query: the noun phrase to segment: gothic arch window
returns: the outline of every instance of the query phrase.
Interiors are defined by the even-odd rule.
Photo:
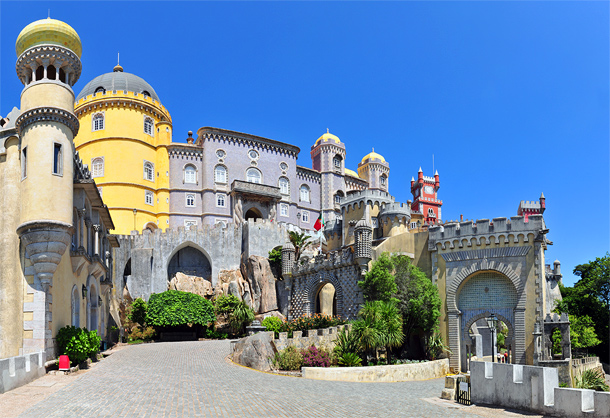
[[[260,171],[258,169],[254,168],[250,168],[246,171],[247,181],[253,183],[259,183],[259,185],[262,181],[262,175]]]
[[[59,73],[59,79],[62,83],[66,83],[66,74],[63,68],[59,68],[58,75]]]
[[[185,183],[196,184],[197,182],[196,173],[196,169],[192,164],[191,166],[190,164],[185,166],[184,173],[184,181]]]
[[[219,193],[217,194],[216,195],[216,206],[219,207],[226,207],[226,195],[223,193]]]
[[[186,197],[186,206],[189,207],[194,207],[195,205],[195,195],[193,194],[187,194]]]
[[[337,191],[334,197],[334,200],[335,204],[339,204],[341,203],[341,199],[344,197],[344,193],[340,190],[338,191]]]
[[[92,176],[93,178],[102,177],[104,176],[104,157],[97,157],[93,159],[91,164],[92,168]]]
[[[306,202],[310,202],[310,189],[307,185],[303,184],[300,188],[300,201]]]
[[[284,195],[289,195],[290,191],[290,185],[289,180],[285,177],[280,177],[279,182],[280,193]]]
[[[38,66],[35,73],[36,77],[36,81],[39,81],[43,79],[44,75],[44,68],[41,64],[41,66]]]
[[[383,173],[380,177],[380,184],[383,188],[384,187],[387,185],[387,176],[384,174]]]
[[[152,136],[153,136],[153,123],[154,125],[153,119],[147,116],[145,116],[144,119],[144,132],[149,135]]]
[[[214,169],[214,179],[216,183],[227,183],[227,169],[225,166],[221,165],[217,165]]]
[[[96,131],[103,130],[105,127],[105,116],[103,112],[101,112],[93,115],[92,120],[92,131]]]
[[[50,64],[47,68],[47,78],[53,80],[57,79],[56,78],[56,70],[55,66],[51,65]]]
[[[338,170],[340,170],[342,166],[342,158],[341,156],[337,154],[333,159],[333,167]]]
[[[151,162],[145,161],[144,164],[144,179],[150,181],[154,181],[154,166]]]

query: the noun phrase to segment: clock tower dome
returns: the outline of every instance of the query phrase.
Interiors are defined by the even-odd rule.
[[[411,192],[413,196],[413,202],[411,206],[411,212],[422,214],[425,223],[430,225],[435,224],[441,221],[441,211],[442,201],[438,199],[437,193],[440,186],[438,171],[436,171],[434,177],[424,176],[420,166],[417,182],[413,177],[411,180]]]

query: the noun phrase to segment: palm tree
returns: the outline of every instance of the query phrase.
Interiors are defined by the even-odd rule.
[[[312,238],[304,233],[300,233],[295,231],[288,231],[290,243],[291,242],[295,248],[295,261],[298,261],[302,252],[306,250],[309,247],[315,243],[309,240]]]

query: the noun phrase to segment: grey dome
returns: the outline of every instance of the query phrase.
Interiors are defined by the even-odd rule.
[[[77,96],[76,101],[80,100],[82,98],[92,94],[100,87],[104,88],[106,92],[119,91],[128,91],[140,94],[145,91],[149,93],[152,98],[160,102],[159,98],[152,86],[140,77],[133,74],[120,71],[113,71],[115,72],[106,73],[95,78],[86,85]]]

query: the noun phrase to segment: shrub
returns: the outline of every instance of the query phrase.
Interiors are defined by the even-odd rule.
[[[331,327],[347,323],[339,317],[335,317],[323,314],[316,314],[312,316],[305,316],[289,321],[282,322],[282,326],[279,332],[287,332],[289,338],[292,338],[293,332],[296,331],[305,331],[313,329],[318,329]]]
[[[303,366],[310,367],[330,367],[330,353],[324,349],[318,348],[312,345],[308,348],[302,351],[303,359]]]
[[[338,359],[338,363],[340,366],[347,367],[358,367],[362,365],[362,361],[360,357],[355,353],[351,352],[344,352]]]
[[[361,346],[358,334],[352,331],[352,333],[345,328],[339,332],[335,341],[335,346],[334,351],[339,358],[340,359],[343,355],[348,353],[357,354],[361,352]]]
[[[274,367],[281,370],[293,371],[294,370],[300,370],[303,364],[303,357],[302,353],[293,346],[288,346],[287,348],[275,354],[275,357],[272,361]]]
[[[227,315],[231,314],[234,310],[241,302],[236,296],[232,295],[220,295],[215,301],[215,311],[217,315]]]
[[[152,294],[148,304],[148,310],[146,320],[147,324],[158,327],[172,327],[190,324],[195,324],[206,326],[211,322],[215,321],[214,307],[211,302],[201,296],[192,293],[173,290],[169,290],[159,294]]]
[[[245,327],[253,322],[255,318],[254,312],[245,302],[241,301],[235,308],[232,313],[229,314],[228,318],[228,322],[230,327],[235,334],[243,334],[245,331]]]
[[[147,304],[142,298],[138,298],[133,301],[130,307],[130,311],[128,315],[128,318],[131,322],[139,324],[140,327],[145,327],[146,323],[147,310],[148,308]]]
[[[264,318],[264,319],[261,324],[261,325],[266,327],[266,331],[273,331],[275,334],[275,338],[279,338],[279,333],[283,323],[283,321],[276,317],[271,316]]]
[[[228,336],[228,334],[217,331],[214,327],[210,327],[205,329],[205,337],[211,339],[226,339]]]
[[[58,355],[68,355],[73,364],[77,364],[96,354],[100,350],[101,338],[97,335],[97,331],[89,331],[85,328],[79,328],[72,326],[66,326],[59,330],[56,338]]]
[[[268,258],[271,264],[281,265],[282,257],[281,250],[282,246],[277,246],[279,247],[276,247],[270,251],[269,250]]]
[[[575,387],[585,389],[592,389],[598,391],[609,391],[609,386],[605,382],[605,377],[604,373],[597,369],[590,369],[585,371],[578,377],[575,378],[576,382]]]
[[[149,325],[148,327],[144,328],[135,327],[131,332],[128,337],[129,337],[129,341],[133,341],[138,340],[147,341],[152,340],[155,335],[155,329]]]

